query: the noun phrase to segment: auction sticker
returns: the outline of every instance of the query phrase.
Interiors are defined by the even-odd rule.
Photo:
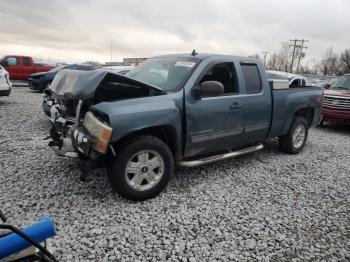
[[[193,62],[179,61],[177,62],[176,62],[175,66],[190,67],[190,68],[194,66],[196,64]]]

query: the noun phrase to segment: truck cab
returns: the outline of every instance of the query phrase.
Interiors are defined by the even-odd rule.
[[[0,64],[9,72],[11,81],[12,80],[27,80],[31,74],[33,74],[39,72],[45,72],[51,70],[53,67],[38,63],[34,63],[32,57],[28,56],[11,55],[7,55],[0,60]]]

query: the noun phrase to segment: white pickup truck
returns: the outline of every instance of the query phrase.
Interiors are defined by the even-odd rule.
[[[0,96],[9,96],[10,94],[12,85],[9,78],[9,74],[0,64]]]
[[[287,80],[289,83],[289,87],[300,87],[311,86],[311,85],[307,79],[306,77],[299,75],[281,71],[267,70],[266,72],[269,80]]]

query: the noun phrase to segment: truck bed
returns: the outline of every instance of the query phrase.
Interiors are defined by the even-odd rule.
[[[272,99],[272,121],[270,131],[268,136],[269,138],[273,137],[280,136],[287,133],[292,122],[295,114],[300,108],[310,108],[310,119],[308,119],[310,126],[316,125],[320,112],[314,112],[314,110],[320,111],[322,101],[321,101],[320,97],[323,96],[323,89],[319,87],[296,87],[293,88],[274,90],[271,89]]]

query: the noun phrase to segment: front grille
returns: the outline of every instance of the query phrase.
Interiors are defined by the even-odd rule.
[[[350,110],[350,97],[331,96],[324,96],[323,105],[324,107],[336,109],[343,109]]]

